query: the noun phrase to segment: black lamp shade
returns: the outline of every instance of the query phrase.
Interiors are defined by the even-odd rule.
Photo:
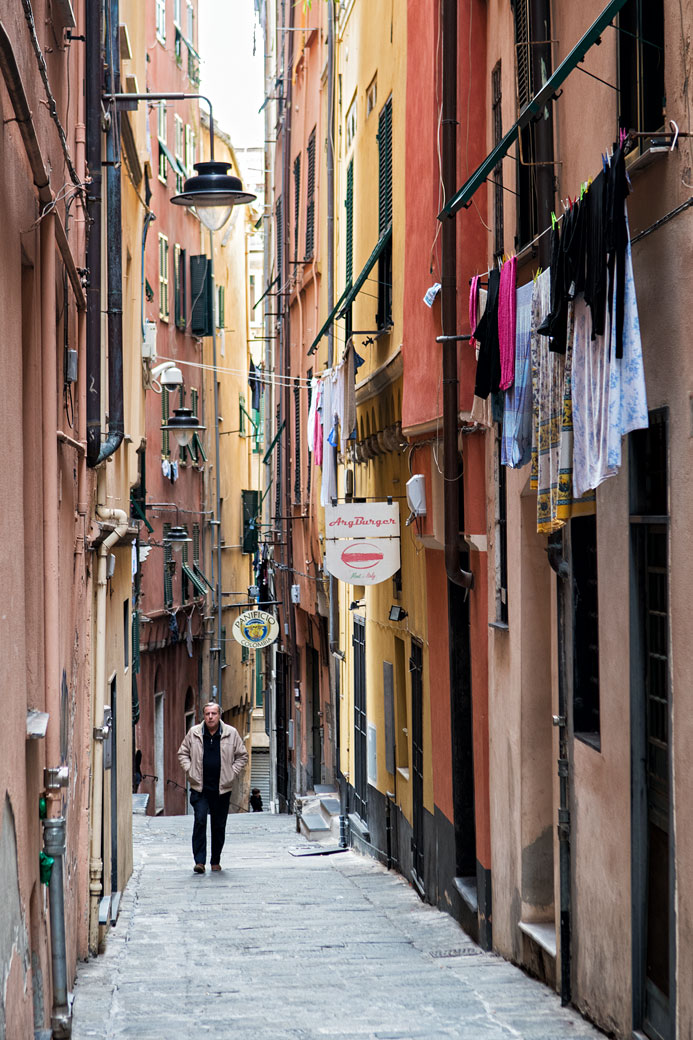
[[[207,161],[194,164],[196,174],[185,181],[183,192],[171,198],[172,204],[194,208],[204,224],[212,230],[218,230],[227,220],[232,208],[237,205],[248,204],[256,199],[256,195],[244,191],[241,180],[227,172],[232,164],[221,161]]]

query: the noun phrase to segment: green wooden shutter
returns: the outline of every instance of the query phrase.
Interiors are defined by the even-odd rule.
[[[284,281],[283,276],[283,270],[284,230],[283,209],[282,198],[278,197],[276,205],[276,238],[277,260],[278,293],[283,292]]]
[[[242,497],[243,525],[242,553],[247,554],[252,554],[258,549],[258,530],[257,525],[259,505],[259,492],[255,490],[242,490]]]
[[[390,98],[383,107],[379,117],[378,140],[379,166],[379,234],[383,233],[392,222],[392,98]]]
[[[316,148],[316,131],[314,127],[309,140],[307,150],[307,160],[308,164],[307,179],[306,233],[306,242],[305,255],[307,259],[312,257],[314,253],[315,196],[315,170]]]
[[[213,331],[213,302],[211,288],[211,263],[205,255],[197,255],[190,258],[191,304],[191,330],[193,334],[200,337],[211,336]]]
[[[181,568],[182,601],[185,602],[190,598],[190,584],[185,570]],[[188,543],[184,543],[181,547],[181,560],[183,564],[188,564]],[[187,535],[188,531],[187,525],[184,526]]]
[[[139,674],[140,670],[140,615],[138,610],[132,611],[132,634],[131,638],[132,648],[132,668],[134,674]]]
[[[200,560],[200,527],[198,523],[194,523],[192,530],[192,557],[194,565],[199,566]]]
[[[170,609],[173,605],[173,597],[172,576],[170,564],[173,560],[173,549],[171,545],[164,543],[164,605]],[[170,524],[164,524],[163,529],[164,537],[170,529]]]
[[[293,167],[295,204],[294,211],[294,260],[298,260],[299,221],[300,215],[300,193],[301,171],[301,156],[299,153],[295,158]]]
[[[161,395],[162,409],[162,424],[167,423],[169,418],[169,389],[163,386]],[[162,430],[162,455],[167,458],[170,456],[169,434],[169,430]]]
[[[351,285],[353,277],[353,195],[354,191],[353,186],[353,157],[348,166],[347,171],[346,198],[345,202],[346,214],[346,262],[345,285]]]
[[[302,479],[301,470],[301,427],[300,404],[300,383],[299,379],[295,379],[293,388],[294,400],[294,456],[295,470],[294,493],[294,501],[299,504],[301,500]]]

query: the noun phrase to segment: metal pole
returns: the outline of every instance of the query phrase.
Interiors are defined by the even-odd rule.
[[[219,406],[218,393],[215,279],[213,232],[209,229],[210,267],[210,276],[213,305],[212,337],[213,351],[213,383],[216,479],[215,484],[216,497],[215,506],[215,518],[212,523],[216,530],[216,566],[215,581],[216,615],[217,677],[217,702],[222,706],[222,587],[221,560],[222,556],[221,543],[221,483],[220,460]]]
[[[51,950],[53,993],[53,1005],[51,1023],[54,1037],[68,1037],[70,1033],[70,1015],[68,1007],[68,989],[66,955],[63,861],[65,852],[66,821],[64,817],[56,817],[43,820],[44,836],[44,853],[54,859],[49,884],[49,909],[51,932]]]

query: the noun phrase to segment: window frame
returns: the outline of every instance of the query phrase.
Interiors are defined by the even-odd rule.
[[[165,46],[166,40],[166,0],[155,0],[156,37],[158,42]]]
[[[159,101],[157,113],[157,139],[159,144],[158,169],[158,178],[162,183],[167,184],[167,179],[168,159],[162,145],[167,145],[167,105],[165,101]]]
[[[160,232],[158,236],[159,248],[159,319],[169,324],[170,310],[169,283],[169,241],[168,236]]]

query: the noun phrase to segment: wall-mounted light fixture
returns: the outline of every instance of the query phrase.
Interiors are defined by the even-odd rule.
[[[182,550],[182,546],[192,542],[192,538],[188,536],[186,529],[178,524],[170,528],[163,538],[164,544],[172,547],[174,551],[179,552]]]
[[[389,616],[390,621],[398,622],[401,621],[408,616],[408,612],[402,607],[398,605],[392,605],[390,609]]]
[[[186,447],[190,442],[194,434],[206,429],[193,414],[191,409],[184,407],[179,407],[174,409],[173,414],[166,423],[162,425],[161,429],[173,432],[177,442],[180,447]]]
[[[355,600],[350,603],[349,610],[352,611],[364,605],[365,605],[365,600]]]

